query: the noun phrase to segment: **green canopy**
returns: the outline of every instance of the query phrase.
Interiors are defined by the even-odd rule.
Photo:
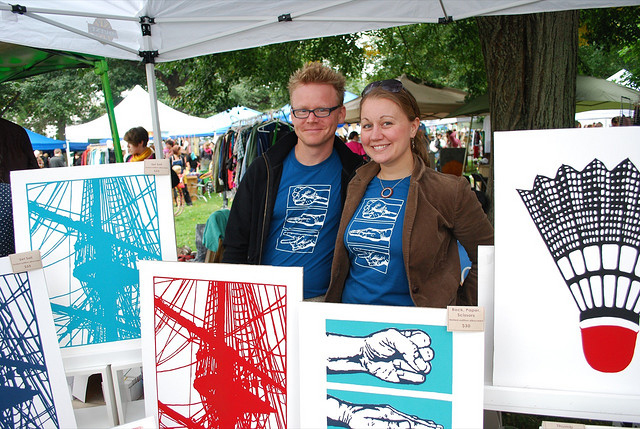
[[[104,58],[92,55],[40,49],[0,42],[0,83],[22,79],[40,74],[59,70],[77,68],[94,68],[95,73],[101,76],[106,105],[110,120],[112,134],[117,162],[122,162],[123,158],[113,109],[114,105],[107,73],[107,64]]]
[[[589,76],[577,76],[576,83],[576,113],[592,110],[615,109],[632,109],[634,104],[640,102],[640,91],[635,90],[606,80]],[[487,93],[472,99],[463,106],[457,109],[446,117],[477,116],[489,114],[489,97]]]
[[[42,50],[23,46],[0,42],[0,83],[22,79],[44,73],[66,69],[94,67],[94,63],[102,58],[84,54],[80,54]]]

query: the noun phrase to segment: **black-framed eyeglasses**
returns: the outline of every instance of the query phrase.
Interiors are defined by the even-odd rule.
[[[331,113],[343,105],[338,105],[333,107],[327,108],[305,109],[292,109],[291,111],[294,117],[300,119],[307,119],[312,112],[317,118],[322,118],[330,116]]]
[[[375,88],[379,87],[387,91],[395,93],[399,92],[403,89],[403,85],[401,81],[394,79],[388,79],[386,80],[376,81],[369,84],[365,87],[361,94],[362,98]]]

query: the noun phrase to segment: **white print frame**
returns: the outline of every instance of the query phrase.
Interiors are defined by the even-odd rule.
[[[564,163],[572,168],[571,176],[578,184],[592,185],[596,180],[579,179],[596,159],[609,171],[624,164],[627,172],[632,170],[628,165],[640,167],[640,127],[616,127],[612,128],[569,129],[507,132],[495,133],[495,329],[493,382],[495,386],[518,387],[616,395],[622,398],[640,395],[640,385],[634,381],[640,379],[640,352],[636,350],[625,369],[607,372],[596,369],[599,364],[587,361],[581,338],[581,310],[574,295],[565,281],[518,190],[533,190],[537,175],[554,179]],[[590,306],[604,306],[608,312],[628,305],[615,298],[597,298],[597,291]],[[596,214],[579,221],[558,219],[550,224],[555,228],[571,227],[571,223],[591,226]],[[620,214],[611,210],[594,229],[594,241],[600,232],[616,229],[607,227],[606,223]],[[638,194],[634,191],[622,211],[634,216],[638,215]],[[550,202],[571,199],[580,194],[585,205],[588,197],[585,191],[573,191],[573,196],[562,195],[545,199]],[[606,250],[602,252],[602,265],[612,273],[618,269],[607,267],[611,263]],[[567,205],[557,213],[564,217],[574,211],[573,206]],[[540,178],[547,188],[559,188],[565,186]],[[617,322],[614,317],[608,317],[608,324],[634,325],[627,321]],[[637,227],[637,218],[618,223]],[[617,190],[607,190],[603,187],[601,192],[606,195],[617,194]],[[618,410],[620,414],[637,414],[637,410]],[[633,298],[635,286],[627,287],[628,295]],[[590,280],[598,275],[587,271]],[[605,295],[611,291],[606,285]],[[607,344],[602,344],[601,349],[606,350]],[[638,180],[626,179],[632,184]],[[566,242],[575,243],[571,237]],[[621,281],[620,290],[626,286]],[[635,277],[639,274],[636,266]]]
[[[170,175],[150,176],[144,174],[144,162],[17,171],[12,172],[12,191],[16,252],[40,249],[59,342],[67,369],[79,366],[106,364],[124,357],[124,352],[130,352],[139,358],[140,336],[138,275],[136,265],[138,259],[176,260],[176,252],[170,180]],[[103,319],[85,317],[87,311],[105,315]]]
[[[483,415],[484,332],[447,332],[447,310],[443,309],[356,305],[304,302],[299,305],[300,317],[300,368],[301,428],[328,428],[328,417],[333,414],[332,404],[339,402],[361,405],[387,405],[395,410],[394,414],[421,420],[431,421],[444,428],[482,427]],[[359,373],[348,369],[343,373],[333,370],[328,375],[328,359],[332,349],[349,354],[348,347],[334,348],[329,336],[365,337],[378,332],[386,333],[390,327],[411,336],[418,330],[427,333],[431,339],[432,352],[431,371],[424,376],[424,382],[405,383],[384,381],[367,373]]]
[[[190,419],[201,419],[201,425],[211,416],[217,416],[220,427],[232,427],[237,424],[228,420],[231,409],[243,414],[255,399],[254,409],[263,408],[259,415],[253,413],[253,418],[266,422],[269,427],[299,427],[298,382],[298,330],[297,307],[302,300],[302,268],[223,264],[207,264],[140,261],[143,372],[145,399],[145,415],[184,423]],[[237,389],[236,395],[219,394],[215,400],[207,399],[208,393],[202,391],[204,385],[208,389]],[[243,368],[243,374],[261,374],[238,380],[237,368]],[[217,311],[219,301],[226,303],[224,312]],[[249,379],[260,380],[259,384],[243,385]],[[225,336],[214,335],[223,325]],[[222,370],[223,366],[235,364],[234,369]],[[264,413],[265,404],[274,409]]]
[[[15,361],[22,362],[23,366],[15,367],[8,363],[1,368],[2,382],[5,391],[0,399],[4,415],[16,418],[12,421],[3,422],[16,427],[75,428],[76,424],[59,348],[56,338],[52,315],[47,293],[44,274],[41,269],[14,274],[8,257],[0,258],[0,273],[2,285],[0,294],[2,326],[0,327],[3,356],[7,362]],[[24,398],[31,390],[35,390],[33,397],[10,406],[11,398]]]

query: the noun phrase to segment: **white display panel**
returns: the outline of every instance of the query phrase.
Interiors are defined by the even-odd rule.
[[[420,424],[435,428],[465,428],[482,426],[483,372],[483,332],[447,332],[446,309],[436,309],[338,304],[303,302],[300,306],[300,350],[301,426],[305,428],[338,427],[362,427],[369,425],[380,427],[407,427]]]
[[[495,315],[493,385],[487,389],[488,408],[510,410],[499,406],[500,402],[521,406],[552,410],[553,415],[637,422],[640,418],[637,405],[640,393],[640,357],[637,349],[638,311],[638,223],[638,167],[640,163],[640,130],[636,126],[603,129],[576,129],[505,132],[495,134]],[[588,333],[594,326],[607,334],[599,338]],[[539,198],[525,203],[532,190],[540,193]],[[616,343],[609,340],[625,329]],[[512,400],[505,400],[503,393],[509,391]]]
[[[206,427],[299,427],[298,401],[297,306],[302,299],[302,268],[223,264],[191,264],[168,262],[142,261],[140,267],[142,298],[142,334],[145,407],[147,416],[155,416],[161,427],[179,425]]]

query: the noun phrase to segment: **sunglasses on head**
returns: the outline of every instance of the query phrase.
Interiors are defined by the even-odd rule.
[[[386,80],[376,81],[371,83],[366,86],[362,92],[361,96],[363,97],[368,94],[372,90],[379,87],[384,90],[395,93],[399,92],[404,89],[402,84],[399,80],[393,79],[388,79]]]

